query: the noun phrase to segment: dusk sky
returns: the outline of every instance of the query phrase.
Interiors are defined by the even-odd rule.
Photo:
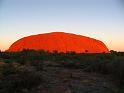
[[[9,46],[17,40],[23,37],[31,35],[58,31],[62,32],[73,33],[95,38],[102,41],[106,44],[109,49],[109,50],[124,51],[124,0],[0,0],[0,50],[5,50],[9,48]]]

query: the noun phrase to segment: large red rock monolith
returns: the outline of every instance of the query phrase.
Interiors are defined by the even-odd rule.
[[[105,52],[103,53],[108,53],[109,51],[105,44],[102,42],[98,40],[84,36],[80,35],[73,34],[69,33],[59,32],[51,32],[53,33],[49,33],[34,35],[28,36],[21,39],[13,43],[7,51],[8,52],[15,52],[22,51],[24,49],[30,49],[39,50],[43,50],[51,52],[56,51],[60,52],[64,52],[64,53],[73,51],[77,53],[101,53]]]

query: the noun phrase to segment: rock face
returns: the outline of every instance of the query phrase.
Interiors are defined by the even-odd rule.
[[[106,47],[104,43],[98,40],[84,36],[72,34],[71,33],[57,32],[53,32],[51,33],[47,33],[43,34],[33,35],[26,37],[23,38],[19,40],[12,44],[8,50],[6,51],[9,52],[15,52],[22,51],[24,49],[30,49],[39,50],[43,50],[51,52],[56,51],[60,52],[64,52],[64,53],[73,51],[77,53],[101,53],[105,52],[103,53],[108,53],[109,51],[107,47]]]

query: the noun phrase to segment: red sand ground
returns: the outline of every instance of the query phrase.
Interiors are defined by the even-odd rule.
[[[55,50],[59,52],[63,52],[65,53],[71,51],[73,51],[77,53],[101,53],[105,52],[103,53],[108,53],[109,51],[107,47],[106,47],[104,43],[98,40],[91,38],[79,35],[72,34],[68,33],[60,32],[51,32],[53,33],[49,33],[34,35],[26,37],[23,38],[19,40],[12,44],[8,50],[6,51],[9,52],[15,52],[22,51],[24,49],[30,49],[39,50],[43,50],[51,52],[55,51]]]

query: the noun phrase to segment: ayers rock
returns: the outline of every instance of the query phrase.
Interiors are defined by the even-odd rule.
[[[105,44],[102,42],[98,40],[84,36],[80,35],[73,34],[69,33],[61,32],[50,32],[52,33],[47,33],[35,35],[28,36],[18,40],[10,46],[10,48],[6,51],[9,52],[15,52],[22,51],[24,49],[42,50],[43,50],[51,52],[56,51],[60,52],[64,52],[64,53],[73,51],[77,53],[101,53],[105,52],[103,53],[108,53],[109,51]]]

